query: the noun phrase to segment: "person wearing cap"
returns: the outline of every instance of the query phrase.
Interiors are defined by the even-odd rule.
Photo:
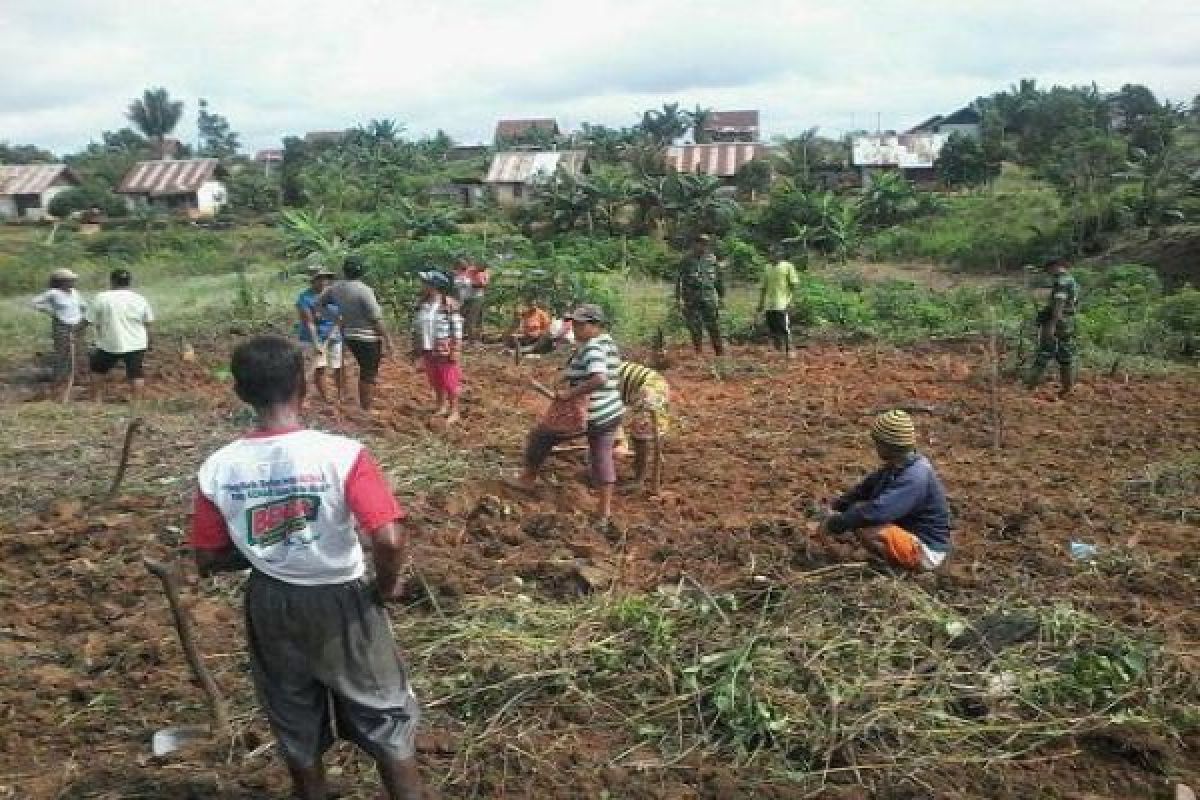
[[[30,300],[33,308],[50,316],[54,358],[53,365],[53,377],[56,382],[66,381],[76,360],[80,334],[85,323],[86,302],[80,292],[75,288],[79,276],[67,268],[58,268],[51,273],[48,288]]]
[[[486,293],[490,282],[490,274],[486,263],[475,263],[465,254],[460,254],[456,259],[453,281],[461,304],[465,323],[465,337],[468,341],[477,342],[482,339],[483,318]]]
[[[374,389],[382,359],[392,352],[392,341],[383,320],[383,311],[373,289],[363,281],[366,269],[362,258],[354,253],[346,256],[343,266],[344,280],[336,281],[321,294],[320,302],[332,301],[338,308],[342,318],[342,338],[359,366],[358,394],[360,407],[365,411],[372,411]]]
[[[122,363],[130,390],[130,403],[137,402],[144,389],[144,361],[146,353],[151,347],[150,325],[155,320],[150,304],[141,294],[132,290],[132,275],[126,268],[112,270],[110,277],[110,290],[99,293],[87,310],[87,319],[95,331],[95,347],[90,356],[89,365],[92,372],[106,377],[117,363]],[[104,400],[104,380],[99,399]]]
[[[555,402],[586,404],[585,429],[578,432],[552,431],[539,426],[530,433],[526,446],[524,468],[515,485],[524,490],[535,489],[538,472],[555,446],[580,435],[587,435],[591,480],[599,493],[598,516],[600,522],[609,523],[616,473],[613,449],[617,431],[625,414],[617,380],[621,360],[617,344],[606,331],[607,317],[602,308],[593,304],[580,305],[567,317],[572,323],[578,346],[568,359],[563,377],[556,386]]]
[[[459,311],[459,305],[454,297],[455,287],[453,279],[443,272],[430,270],[418,273],[423,286],[422,295],[413,322],[413,360],[422,364],[438,405],[434,416],[446,416],[446,425],[452,425],[460,421],[459,400],[461,385],[461,355],[463,340],[463,318]]]
[[[1079,299],[1079,287],[1075,279],[1067,270],[1066,260],[1059,258],[1047,260],[1043,268],[1053,277],[1048,304],[1038,313],[1037,320],[1039,329],[1038,350],[1026,382],[1029,390],[1037,387],[1049,362],[1054,359],[1058,363],[1060,378],[1060,396],[1065,397],[1071,392],[1074,381],[1074,350],[1075,320]]]
[[[951,548],[949,509],[944,488],[930,460],[917,452],[915,427],[910,416],[900,409],[878,414],[871,427],[871,436],[883,466],[832,503],[832,511],[822,524],[822,532],[835,536],[856,533],[859,541],[869,552],[891,564],[913,572],[933,570],[940,566]]]
[[[344,393],[343,348],[340,327],[340,312],[333,298],[324,294],[336,275],[331,269],[318,265],[312,265],[307,271],[311,285],[300,293],[295,304],[299,320],[297,326],[298,336],[307,361],[311,364],[313,383],[318,395],[323,402],[328,402],[325,378],[327,369],[332,371],[339,406],[342,401]]]
[[[720,332],[719,315],[725,292],[718,262],[712,251],[711,237],[701,234],[696,239],[688,256],[682,261],[676,283],[676,301],[683,315],[696,353],[701,354],[703,350],[703,334],[707,331],[715,354],[720,357],[723,353],[723,345]]]

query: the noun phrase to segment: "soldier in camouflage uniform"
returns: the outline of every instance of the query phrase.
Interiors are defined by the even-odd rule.
[[[1078,282],[1067,272],[1065,259],[1053,259],[1045,265],[1052,278],[1051,292],[1047,306],[1040,311],[1037,317],[1039,329],[1039,346],[1027,383],[1029,389],[1037,386],[1047,365],[1052,358],[1058,362],[1060,375],[1060,394],[1064,397],[1070,393],[1074,380],[1074,353],[1075,319],[1079,298]]]
[[[712,252],[710,236],[700,235],[696,240],[691,251],[681,264],[676,285],[676,300],[679,304],[697,354],[703,353],[703,332],[707,330],[715,353],[719,356],[723,354],[723,345],[720,332],[719,313],[724,296],[724,287],[721,277],[718,263]]]

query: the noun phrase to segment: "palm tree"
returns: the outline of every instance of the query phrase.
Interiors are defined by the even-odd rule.
[[[629,178],[621,169],[599,169],[589,178],[583,181],[582,186],[584,192],[588,195],[593,206],[598,215],[604,222],[610,236],[615,236],[622,212],[631,198],[632,188]]]
[[[712,139],[711,132],[707,130],[708,125],[712,119],[712,110],[697,105],[695,109],[686,113],[686,117],[692,128],[694,143],[699,144],[710,143]]]
[[[183,113],[183,103],[171,100],[166,88],[145,89],[142,97],[132,101],[127,111],[127,117],[132,124],[154,143],[156,158],[165,158],[165,141],[168,134],[176,127]]]
[[[641,127],[643,131],[662,146],[669,146],[678,138],[688,131],[690,124],[688,113],[680,110],[678,103],[664,104],[661,111],[651,110],[644,112]]]

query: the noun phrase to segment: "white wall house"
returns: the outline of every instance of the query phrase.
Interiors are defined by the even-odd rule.
[[[492,191],[497,203],[502,206],[512,206],[526,203],[533,199],[536,187],[553,181],[560,171],[577,178],[585,172],[587,153],[582,150],[562,150],[558,151],[499,151],[493,159],[484,183]]]
[[[68,167],[61,164],[42,165],[0,165],[0,218],[38,220],[47,216],[50,202],[57,194],[79,185],[79,177]]]
[[[216,215],[228,202],[228,192],[222,179],[225,175],[217,159],[140,161],[127,173],[116,191],[124,196],[128,207],[132,210],[147,208],[183,213],[191,217],[206,217]]]

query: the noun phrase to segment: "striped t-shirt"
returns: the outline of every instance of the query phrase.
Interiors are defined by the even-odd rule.
[[[566,366],[565,377],[570,385],[576,386],[594,375],[604,375],[606,380],[603,386],[590,392],[587,417],[589,427],[600,427],[616,421],[625,410],[617,384],[617,374],[620,364],[620,355],[616,344],[610,335],[602,334],[581,345],[571,356]]]
[[[620,397],[626,405],[634,405],[638,403],[641,391],[648,381],[655,378],[662,379],[657,372],[646,366],[632,362],[623,362],[620,366],[618,372],[618,385]]]

